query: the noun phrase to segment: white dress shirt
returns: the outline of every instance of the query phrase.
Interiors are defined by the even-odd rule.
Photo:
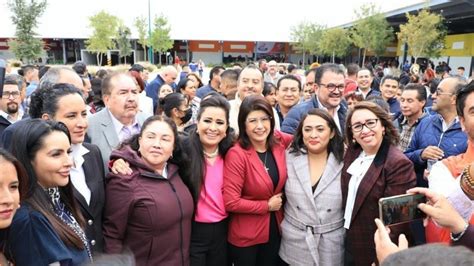
[[[72,183],[76,189],[85,199],[88,205],[90,204],[91,192],[86,182],[85,175],[84,171],[82,166],[84,162],[83,156],[90,151],[81,144],[72,144],[71,147],[72,151],[71,155],[70,155],[72,159],[74,164],[71,168],[70,177]]]

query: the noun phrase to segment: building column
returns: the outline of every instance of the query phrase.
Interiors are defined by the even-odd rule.
[[[65,39],[62,39],[61,44],[62,42],[63,58],[63,64],[67,64],[67,59],[66,44]]]

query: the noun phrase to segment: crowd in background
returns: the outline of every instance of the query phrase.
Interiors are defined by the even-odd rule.
[[[72,66],[23,66],[16,75],[7,69],[0,106],[0,216],[2,254],[0,264],[29,265],[131,265],[356,265],[420,265],[426,262],[436,265],[472,265],[474,244],[474,119],[474,83],[459,66],[456,73],[444,62],[435,67],[432,63],[399,65],[396,60],[360,67],[356,64],[313,64],[306,72],[293,65],[263,60],[248,65],[216,66],[209,68],[209,80],[203,82],[205,67],[203,61],[164,66],[152,80],[146,67],[136,63],[127,71],[99,70],[92,74],[84,62],[78,61]],[[417,207],[430,218],[386,227],[379,221],[379,199],[406,193],[422,193],[429,200]]]

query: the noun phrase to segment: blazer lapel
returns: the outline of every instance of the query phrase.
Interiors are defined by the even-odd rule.
[[[105,115],[104,120],[101,124],[103,128],[103,130],[102,131],[111,149],[112,150],[117,147],[119,143],[119,139],[117,134],[115,131],[113,123],[109,113],[105,111],[106,117]]]
[[[302,155],[294,157],[294,156],[289,157],[291,161],[291,166],[294,167],[294,171],[299,182],[306,196],[309,200],[315,209],[315,207],[316,207],[313,199],[313,195],[311,187],[310,172],[308,161],[308,158],[306,154],[302,154]]]
[[[89,206],[92,210],[97,202],[96,200],[97,196],[96,194],[97,192],[97,187],[99,184],[96,179],[96,175],[100,175],[98,169],[94,169],[90,163],[93,158],[91,155],[91,152],[88,153],[84,155],[84,159],[83,168],[86,180],[86,183],[91,193],[90,203]]]
[[[325,168],[318,185],[315,191],[314,196],[315,198],[327,187],[336,179],[340,176],[343,165],[337,162],[337,161],[333,154],[331,153],[328,158],[328,160]]]
[[[257,179],[262,179],[265,184],[269,192],[269,196],[274,194],[273,183],[271,179],[267,173],[264,167],[264,165],[260,159],[256,151],[253,147],[250,147],[247,151],[247,152],[251,167],[254,168],[254,172],[256,176]]]

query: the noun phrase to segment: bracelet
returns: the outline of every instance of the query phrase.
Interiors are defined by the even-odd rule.
[[[466,223],[463,230],[455,236],[454,237],[453,233],[450,234],[451,240],[454,241],[458,241],[465,233],[466,232],[469,225],[470,224],[466,222]]]

